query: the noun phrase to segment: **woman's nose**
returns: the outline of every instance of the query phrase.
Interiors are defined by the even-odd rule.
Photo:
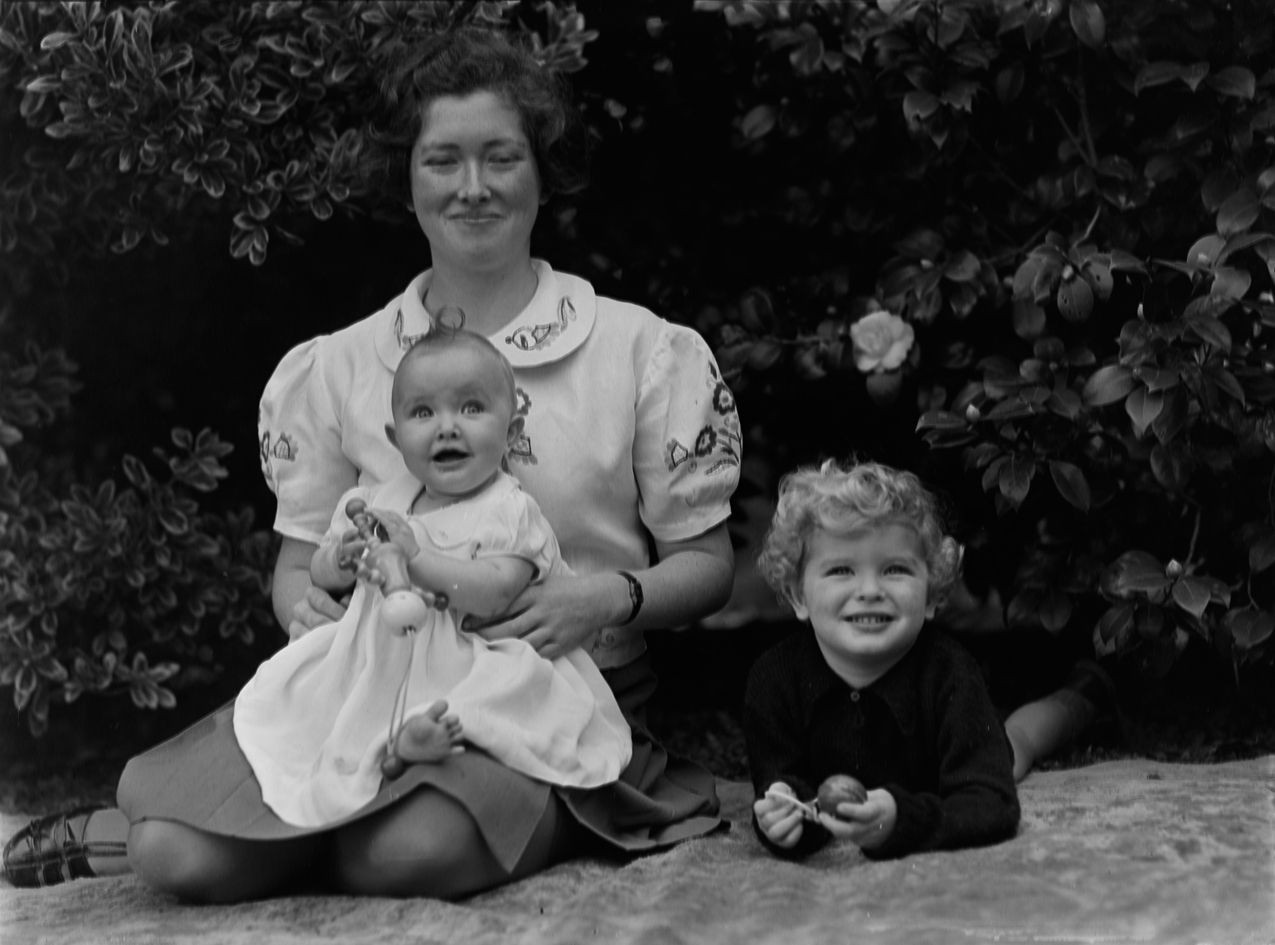
[[[460,199],[469,202],[482,201],[490,196],[490,191],[485,179],[485,175],[481,161],[474,160],[465,162],[459,195]]]

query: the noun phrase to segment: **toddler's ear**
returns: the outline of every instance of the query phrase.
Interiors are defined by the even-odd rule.
[[[510,422],[507,434],[507,444],[511,447],[516,443],[518,439],[522,434],[525,424],[525,416],[517,415],[512,418]]]
[[[793,609],[798,620],[805,621],[809,621],[809,611],[802,598],[800,588],[795,588],[790,590],[784,595]]]
[[[397,442],[395,426],[391,423],[387,423],[385,426],[385,433],[387,438],[396,449],[400,447]]]

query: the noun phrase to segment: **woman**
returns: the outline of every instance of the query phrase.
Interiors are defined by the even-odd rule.
[[[300,345],[286,356],[265,390],[261,413],[262,463],[279,501],[275,527],[284,536],[272,589],[275,612],[293,639],[341,615],[342,607],[310,583],[309,562],[338,497],[352,485],[381,483],[403,472],[401,457],[385,437],[392,372],[405,349],[445,306],[465,312],[465,327],[487,336],[514,365],[524,432],[514,449],[512,471],[542,507],[574,572],[525,589],[504,619],[479,631],[489,639],[520,636],[550,659],[582,644],[595,657],[634,731],[634,758],[617,784],[590,791],[548,788],[472,751],[433,765],[413,765],[361,811],[334,829],[318,832],[289,827],[266,807],[230,731],[230,706],[128,764],[117,797],[129,821],[128,862],[150,884],[188,899],[223,902],[266,895],[297,882],[319,882],[352,893],[457,897],[542,869],[592,843],[623,851],[652,850],[716,828],[718,804],[709,772],[666,754],[645,730],[645,706],[656,684],[642,638],[645,629],[683,626],[723,606],[730,593],[733,557],[725,523],[738,474],[740,435],[733,402],[702,339],[639,307],[595,296],[590,284],[530,258],[530,235],[541,202],[552,193],[581,187],[582,129],[559,83],[499,33],[465,27],[399,54],[382,84],[382,110],[366,134],[363,158],[413,210],[430,244],[432,266],[380,312],[335,334]]]

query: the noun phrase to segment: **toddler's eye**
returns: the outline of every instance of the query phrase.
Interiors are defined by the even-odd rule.
[[[828,568],[826,572],[826,576],[844,576],[852,573],[852,569],[846,565],[835,565]]]
[[[886,574],[897,574],[906,576],[910,576],[914,574],[915,570],[912,566],[901,564],[896,564],[887,567]]]

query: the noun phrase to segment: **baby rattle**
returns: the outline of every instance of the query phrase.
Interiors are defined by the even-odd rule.
[[[381,618],[396,636],[409,635],[410,646],[403,680],[395,700],[390,723],[391,740],[388,753],[381,766],[383,775],[389,779],[397,778],[406,767],[396,752],[397,738],[404,722],[409,676],[412,667],[417,628],[425,621],[429,608],[424,594],[411,584],[405,553],[395,545],[388,545],[378,556],[373,582],[380,585],[384,598],[381,608]],[[386,545],[389,536],[383,525],[370,514],[364,501],[356,498],[347,503],[345,512],[366,544],[364,558],[372,550]],[[432,595],[434,608],[441,611],[448,607],[447,594],[436,593]]]

